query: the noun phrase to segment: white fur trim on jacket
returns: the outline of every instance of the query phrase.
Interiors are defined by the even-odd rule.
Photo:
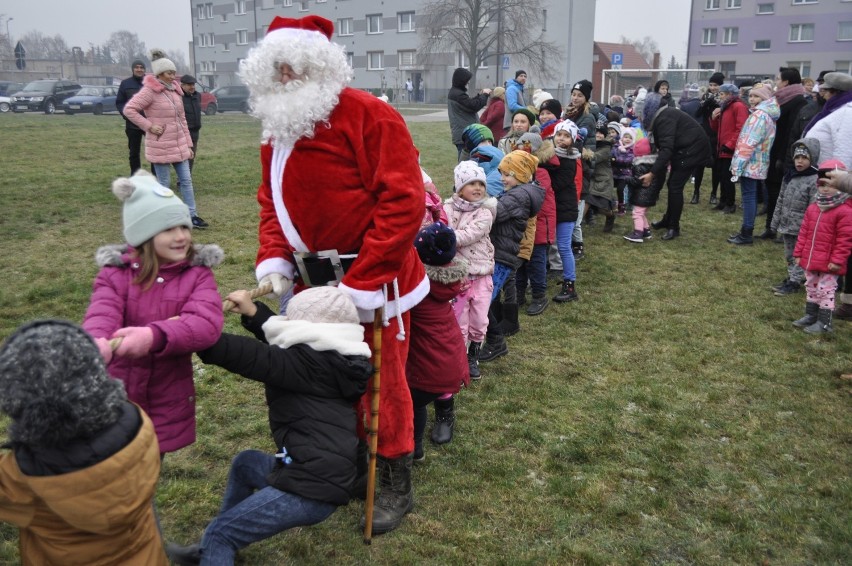
[[[348,323],[316,323],[303,320],[289,320],[285,317],[279,316],[272,316],[262,326],[268,343],[285,349],[296,344],[304,344],[317,351],[335,351],[343,355],[356,355],[368,357],[372,354],[369,347],[364,341],[364,327],[358,324]]]
[[[256,277],[258,281],[271,273],[279,273],[292,280],[295,278],[295,266],[293,263],[281,258],[270,258],[263,261],[256,266]]]
[[[384,304],[384,295],[382,290],[372,291],[365,291],[354,289],[343,284],[337,285],[341,290],[349,294],[358,309],[359,319],[362,323],[368,323],[374,320],[376,307],[384,306],[385,310],[384,314],[385,318],[394,317],[408,311],[422,301],[428,293],[430,288],[428,277],[424,276],[423,280],[410,292]]]
[[[283,176],[285,170],[286,162],[292,151],[293,147],[286,147],[274,146],[270,169],[271,181],[271,189],[273,200],[277,215],[283,231],[288,241],[296,252],[308,252],[310,251],[301,239],[299,234],[292,222],[283,200],[282,186]]]

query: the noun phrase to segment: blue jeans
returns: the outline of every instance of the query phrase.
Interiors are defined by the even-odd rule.
[[[573,235],[572,240],[579,244],[583,244],[582,221],[585,211],[585,200],[578,200],[578,217],[577,221],[573,223],[573,229],[572,227]],[[560,249],[560,256],[562,253]]]
[[[157,163],[153,164],[156,176],[159,183],[166,188],[170,188],[170,174],[171,166],[174,166],[177,175],[181,198],[188,208],[192,217],[197,216],[195,199],[190,170],[189,161],[187,160],[178,163],[170,164]]]
[[[534,297],[539,297],[545,294],[547,286],[546,275],[547,277],[547,268],[548,244],[535,244],[533,248],[530,260],[520,267],[517,272],[516,283],[516,287],[518,291],[518,296],[523,296],[526,290],[528,280]]]
[[[201,564],[207,566],[233,565],[236,552],[254,542],[263,540],[293,527],[317,524],[331,515],[338,507],[333,504],[306,498],[268,486],[266,476],[276,467],[276,460],[273,455],[254,450],[246,450],[238,454],[232,462],[220,513],[206,529],[201,542],[202,556]]]
[[[575,261],[571,246],[572,242],[572,236],[575,226],[575,222],[558,222],[556,226],[556,237],[558,250],[562,259],[563,269],[563,278],[572,281],[576,281]]]
[[[757,211],[757,191],[761,180],[741,176],[740,181],[742,197],[743,217],[742,228],[748,230],[753,230]]]

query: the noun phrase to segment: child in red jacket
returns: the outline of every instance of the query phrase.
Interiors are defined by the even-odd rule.
[[[852,201],[848,200],[850,195],[841,192],[821,179],[819,180],[816,201],[807,208],[793,255],[795,262],[805,270],[807,299],[805,316],[792,323],[812,334],[820,334],[833,331],[831,324],[834,305],[834,296],[838,286],[838,277],[846,273],[846,263],[852,249]],[[821,177],[829,170],[846,168],[843,164],[835,159],[821,163],[819,168]]]

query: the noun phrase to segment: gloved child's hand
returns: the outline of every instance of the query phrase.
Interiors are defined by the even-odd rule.
[[[120,337],[123,339],[115,351],[115,355],[133,358],[137,358],[147,355],[152,347],[154,338],[152,329],[145,327],[126,327],[118,330],[113,334],[113,338]]]
[[[109,364],[113,356],[113,352],[109,342],[106,338],[95,338],[94,340],[105,363],[107,365]]]

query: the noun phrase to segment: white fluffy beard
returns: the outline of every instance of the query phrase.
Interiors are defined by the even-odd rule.
[[[347,62],[345,51],[342,46],[328,42],[324,36],[299,32],[287,33],[277,31],[269,34],[240,64],[240,79],[251,89],[250,104],[253,115],[261,120],[263,125],[262,142],[270,142],[276,146],[292,146],[300,138],[313,137],[316,125],[327,121],[338,102],[340,93],[353,77],[353,73]],[[280,63],[288,63],[303,79],[281,84],[277,68]]]
[[[252,94],[252,114],[262,121],[263,129],[262,138],[264,142],[270,141],[275,145],[291,146],[301,137],[313,137],[316,124],[327,121],[332,111],[339,101],[338,96],[344,85],[339,85],[338,89],[330,89],[328,85],[320,85],[313,81],[293,81],[285,85],[277,82],[272,84],[266,92]]]

